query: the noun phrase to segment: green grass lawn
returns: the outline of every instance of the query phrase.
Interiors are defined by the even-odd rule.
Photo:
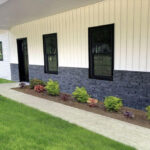
[[[3,83],[15,83],[12,81],[0,78],[0,84]]]
[[[17,103],[9,99],[0,96],[0,150],[133,150],[134,148],[129,147],[109,139],[104,137],[82,128],[75,125],[69,123],[60,119],[39,111],[31,108],[19,103]]]

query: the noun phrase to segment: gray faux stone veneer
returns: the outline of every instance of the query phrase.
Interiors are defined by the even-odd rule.
[[[123,71],[119,71],[115,70],[114,73],[113,81],[98,80],[94,79],[90,79],[89,76],[88,69],[80,68],[74,68],[60,67],[59,70],[58,75],[50,74],[45,74],[44,71],[44,66],[30,65],[29,68],[29,77],[30,79],[34,78],[38,78],[47,81],[50,79],[56,80],[60,83],[60,87],[62,92],[70,93],[71,94],[78,85],[79,87],[83,86],[86,88],[88,92],[91,96],[100,100],[103,101],[106,96],[116,96],[122,98],[125,106],[131,107],[144,110],[146,106],[150,105],[150,73],[142,72]],[[12,80],[19,81],[18,65],[16,64],[11,64]]]

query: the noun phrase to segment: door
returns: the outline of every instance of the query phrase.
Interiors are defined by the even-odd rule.
[[[22,38],[24,39],[19,39],[17,40],[18,54],[19,71],[20,82],[28,82],[29,80],[29,72],[28,67],[29,69],[28,59],[28,55],[27,42],[27,38]]]

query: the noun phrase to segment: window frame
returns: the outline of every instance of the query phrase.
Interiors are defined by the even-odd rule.
[[[115,24],[106,24],[108,25],[103,25],[99,26],[91,27],[88,28],[88,45],[89,49],[88,47],[89,51],[89,78],[93,79],[104,80],[113,81],[114,67],[114,49],[115,39],[114,41],[115,37]],[[99,27],[103,28],[108,27],[112,27],[112,61],[111,72],[111,76],[103,76],[99,75],[99,76],[94,75],[94,61],[92,57],[92,53],[91,44],[92,40],[91,42],[91,30],[94,29],[101,28]]]
[[[43,37],[43,47],[44,61],[44,72],[50,74],[56,74],[57,76],[58,72],[58,42],[57,33],[53,33],[49,34],[44,34]],[[57,71],[51,71],[47,70],[47,65],[48,63],[47,58],[48,54],[46,57],[46,49],[45,38],[51,36],[52,36],[55,35],[56,37],[56,47],[57,53],[56,51],[57,65]]]
[[[1,48],[2,55],[2,59],[0,59],[0,61],[3,61],[4,57],[3,59],[3,44],[1,40],[0,42],[1,46],[2,50]]]

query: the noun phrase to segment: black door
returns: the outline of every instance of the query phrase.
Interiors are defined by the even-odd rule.
[[[27,82],[29,81],[29,77],[28,62],[28,54],[27,43],[27,39],[25,38],[21,39],[19,39],[17,40],[18,52],[18,56],[19,70],[20,82],[25,81],[23,82]]]

